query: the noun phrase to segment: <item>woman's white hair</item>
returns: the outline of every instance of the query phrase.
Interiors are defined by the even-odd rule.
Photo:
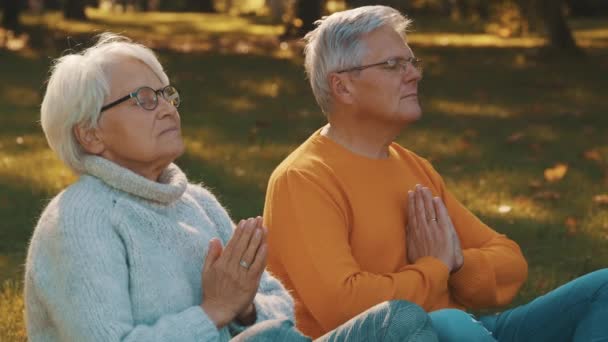
[[[365,6],[332,14],[316,22],[317,28],[307,34],[304,38],[306,45],[304,50],[305,56],[305,68],[315,97],[323,112],[327,115],[331,112],[332,98],[328,77],[330,73],[359,65],[362,61],[366,51],[362,36],[386,25],[391,27],[405,38],[406,31],[412,22],[398,11],[390,7],[377,5],[378,6]]]
[[[118,63],[122,60],[132,58],[140,61],[147,65],[157,76],[163,84],[168,84],[168,78],[154,52],[145,46],[132,42],[129,38],[111,33],[102,33],[94,45],[78,53],[69,54],[56,59],[53,63],[45,95],[41,107],[41,124],[47,140],[50,147],[67,166],[79,174],[85,171],[82,162],[85,152],[77,140],[73,132],[75,125],[82,125],[84,129],[96,128],[104,101],[110,94],[110,86],[109,71],[113,64]]]

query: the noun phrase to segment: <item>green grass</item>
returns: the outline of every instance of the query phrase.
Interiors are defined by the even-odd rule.
[[[599,20],[573,23],[589,57],[583,60],[542,60],[536,54],[540,38],[500,39],[479,33],[454,35],[438,31],[422,18],[419,29],[409,37],[418,56],[425,60],[425,77],[420,86],[424,117],[401,135],[398,142],[431,160],[463,203],[498,231],[507,234],[520,244],[530,264],[530,278],[513,304],[521,304],[577,276],[608,265],[608,207],[594,203],[593,196],[608,192],[608,99],[604,93],[608,86],[608,26]],[[88,45],[90,33],[108,29],[125,33],[156,47],[172,81],[183,91],[184,105],[180,108],[188,152],[177,161],[193,181],[202,182],[211,187],[235,219],[258,214],[262,211],[266,183],[271,171],[285,156],[324,122],[305,79],[298,45],[292,41],[286,49],[281,49],[275,36],[281,29],[255,20],[216,15],[186,14],[149,15],[136,20],[96,13],[91,24],[66,23],[53,13],[42,18],[25,16],[31,47],[15,52],[0,50],[0,220],[0,284],[5,284],[0,293],[0,341],[24,340],[24,327],[22,318],[21,279],[28,240],[38,217],[49,199],[75,179],[48,149],[39,125],[39,108],[51,59],[78,44]],[[546,182],[542,173],[557,163],[568,164],[567,175],[557,182]],[[167,25],[165,29],[151,29],[171,20],[181,22],[180,26]],[[583,157],[588,150],[596,151],[594,160]],[[567,220],[577,223],[568,232]],[[512,209],[504,214],[498,210],[501,206]]]

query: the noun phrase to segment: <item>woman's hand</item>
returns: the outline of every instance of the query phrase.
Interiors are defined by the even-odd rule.
[[[420,258],[427,256],[432,256],[442,261],[452,273],[457,270],[462,266],[463,261],[462,252],[459,240],[445,206],[439,197],[433,198],[430,189],[417,185],[415,191],[408,191],[408,214],[407,237],[407,251],[409,262],[414,263]]]
[[[237,317],[244,324],[255,320],[255,309],[253,305],[253,300],[257,292],[261,276],[265,268],[267,252],[266,241],[266,229],[262,227],[262,218],[258,217],[240,221],[232,237],[224,249],[218,239],[212,239],[209,244],[209,250],[202,270],[202,286],[203,296],[201,306],[208,316],[213,320],[217,327],[221,328]]]

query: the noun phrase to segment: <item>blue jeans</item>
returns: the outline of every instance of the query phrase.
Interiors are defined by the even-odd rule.
[[[350,342],[377,341],[395,342],[400,341],[425,342],[437,342],[437,336],[433,330],[429,316],[419,306],[405,301],[398,300],[380,303],[348,321],[334,330],[316,339],[317,342],[337,342],[346,341]],[[237,336],[231,341],[271,342],[275,341],[306,342],[313,341],[308,337],[304,336],[294,327],[292,322],[288,320],[271,320],[256,324]]]
[[[440,310],[429,314],[441,341],[492,341],[508,342],[512,341],[559,342],[565,342],[569,341],[578,342],[586,341],[593,342],[608,341],[608,269],[602,269],[576,279],[538,298],[527,304],[493,315],[481,316],[478,322],[463,311],[451,309]]]

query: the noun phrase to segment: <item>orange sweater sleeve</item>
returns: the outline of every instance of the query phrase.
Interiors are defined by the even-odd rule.
[[[504,235],[496,232],[482,222],[456,199],[446,188],[443,179],[425,159],[424,166],[431,178],[434,186],[445,203],[460,240],[463,249],[464,263],[462,268],[450,276],[449,283],[451,293],[454,299],[466,307],[473,308],[484,308],[500,306],[510,303],[517,293],[527,277],[528,268],[527,263],[518,245]]]
[[[269,232],[269,252],[279,260],[297,292],[309,311],[327,332],[376,304],[390,299],[407,299],[428,309],[436,305],[436,299],[447,296],[449,271],[439,260],[431,257],[421,258],[417,263],[405,266],[393,273],[377,274],[363,271],[352,255],[349,243],[349,216],[346,204],[336,187],[305,171],[289,170],[270,180],[264,216]]]

